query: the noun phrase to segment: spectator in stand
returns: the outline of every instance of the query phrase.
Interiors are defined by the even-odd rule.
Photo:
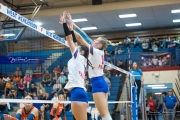
[[[153,63],[151,59],[149,57],[148,62],[148,67],[152,67],[153,65]],[[154,59],[154,61],[155,61],[155,60]]]
[[[120,46],[117,46],[114,51],[115,56],[117,54],[122,54],[123,52],[123,50],[120,50],[122,49],[118,47]]]
[[[7,75],[6,73],[3,78],[3,80],[5,83],[9,81],[10,79]]]
[[[58,81],[57,79],[56,84],[54,84],[53,89],[53,95],[55,92],[59,94],[62,93],[62,86],[59,82],[59,79]]]
[[[38,64],[35,70],[34,69],[34,73],[41,73],[41,64]]]
[[[153,41],[152,45],[152,49],[155,53],[156,52],[158,51],[158,47]]]
[[[25,85],[23,81],[21,80],[18,84],[18,92],[22,93],[22,96],[25,96]]]
[[[8,112],[8,108],[10,111],[10,104],[7,102],[0,102],[0,108],[1,114],[9,114]],[[6,98],[5,95],[2,95],[2,99],[5,99]],[[0,118],[3,119],[5,118]],[[3,116],[2,115],[2,117],[3,117]]]
[[[62,83],[62,86],[65,82],[66,78],[67,79],[66,75],[65,77],[63,72],[62,71],[58,79],[61,85]]]
[[[160,45],[158,38],[155,38],[154,42],[157,46],[159,49]]]
[[[50,85],[52,77],[52,76],[48,71],[47,69],[44,75],[43,74],[43,79],[41,83],[44,87],[44,84],[47,85],[49,84]]]
[[[4,92],[5,88],[6,85],[1,78],[0,79],[0,93],[3,94],[4,94],[5,90]]]
[[[158,61],[158,64],[161,68],[163,66],[161,56]]]
[[[60,74],[61,72],[60,66],[58,65],[55,69],[54,67],[53,73],[55,73]]]
[[[58,93],[55,92],[52,99],[53,102],[57,102],[58,100]]]
[[[43,96],[44,94],[45,96],[46,91],[44,87],[43,88],[42,84],[40,84],[39,87],[37,94],[38,92],[38,96],[42,98]]]
[[[168,61],[166,57],[164,56],[162,60],[162,65],[165,66],[167,65]]]
[[[153,95],[153,100],[155,103],[155,112],[159,112],[160,104],[160,102],[158,98],[156,98],[156,95]],[[159,117],[157,113],[156,115],[155,115],[157,120],[158,120],[158,116]]]
[[[38,120],[48,120],[46,112],[48,111],[46,111],[44,106],[41,106],[39,111]]]
[[[112,64],[116,66],[117,66],[117,60],[115,56],[113,56],[112,60]]]
[[[6,96],[7,93],[8,95],[11,89],[11,85],[13,84],[10,79],[6,84],[5,89],[4,95]]]
[[[148,106],[150,107],[149,116],[149,120],[151,120],[151,118],[154,120],[155,120],[155,112],[154,114],[155,110],[155,102],[152,98],[152,97],[151,95],[148,101]]]
[[[152,59],[153,67],[157,67],[158,65],[158,59],[155,54]]]
[[[124,44],[128,49],[130,46],[131,41],[128,37],[127,35],[125,40],[124,38]]]
[[[28,89],[31,82],[32,78],[28,72],[28,74],[27,73],[25,77],[24,75],[24,82],[27,86]]]
[[[67,65],[66,66],[65,64],[62,72],[66,75],[64,76],[68,76],[68,72],[69,73]]]
[[[39,110],[42,105],[42,103],[33,103],[33,106],[37,108]],[[34,100],[38,100],[38,97],[36,96],[35,95]]]
[[[148,52],[148,47],[149,49],[147,41],[145,39],[142,44],[143,52]]]
[[[111,61],[111,57],[110,52],[109,54],[107,50],[105,50],[105,57],[104,55],[105,61]]]
[[[111,75],[110,71],[105,68],[104,69],[104,75],[108,78],[110,79]]]
[[[56,82],[57,79],[58,81],[59,75],[57,73],[54,73],[52,78],[53,78],[50,84],[48,85],[53,86]]]
[[[15,99],[17,95],[17,89],[12,83],[11,88],[9,92],[8,97],[9,98],[10,98],[13,99],[11,98]]]
[[[13,82],[16,84],[20,82],[21,80],[21,75],[20,77],[18,73],[15,73],[14,77],[13,78]]]
[[[14,75],[17,75],[21,77],[22,76],[22,72],[21,72],[19,67],[17,67],[15,72]]]
[[[124,69],[124,65],[121,57],[117,66],[120,68]]]
[[[159,46],[162,48],[166,48],[166,39],[163,39],[162,44]]]
[[[29,74],[30,76],[31,78],[33,74],[33,72],[30,66],[29,66],[25,73],[26,75]]]
[[[37,95],[37,88],[36,88],[34,83],[31,84],[31,89],[30,87],[29,92],[29,93],[31,97],[33,93],[36,93]]]
[[[173,95],[171,88],[169,91],[168,89],[168,95],[164,98],[164,102],[163,105],[164,103],[164,108],[166,112],[167,120],[174,120],[175,118],[176,108],[178,104],[177,98]]]
[[[64,88],[68,82],[68,78],[65,82],[66,83],[62,85],[62,91],[67,94],[68,98],[69,96],[69,92],[66,88],[65,90]]]
[[[50,108],[51,104],[47,103],[44,103],[43,106],[44,106],[46,111],[50,110]],[[45,98],[42,100],[51,100],[48,93],[45,93]]]
[[[163,112],[163,118],[164,118],[164,120],[167,120],[167,116],[166,115],[165,112],[167,112],[165,111],[164,105],[162,106],[162,110],[164,110],[162,111]],[[167,92],[162,92],[162,94],[161,94],[162,98],[164,100],[165,97],[166,97],[167,94]],[[163,104],[163,103],[162,103]]]
[[[139,37],[136,37],[134,40],[134,47],[135,49],[138,45],[139,46],[140,41]]]
[[[85,86],[87,90],[87,92],[92,92],[92,85],[89,80],[87,76],[86,75],[84,81],[85,79]]]
[[[172,57],[171,57],[174,61],[175,67],[176,65],[176,43],[174,42],[172,36],[170,39],[170,42],[168,42],[168,49],[171,54]]]

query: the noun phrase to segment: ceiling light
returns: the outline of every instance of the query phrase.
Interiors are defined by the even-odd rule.
[[[180,13],[180,9],[176,9],[178,10],[171,10],[171,13]]]
[[[164,89],[168,87],[166,87],[152,87],[152,89]]]
[[[9,37],[10,36],[15,36],[15,34],[2,34],[1,36]]]
[[[41,26],[43,24],[40,22],[35,22],[35,24]]]
[[[71,21],[76,22],[80,22],[89,21],[85,18],[81,18],[83,19],[74,19]]]
[[[80,29],[84,30],[93,30],[98,28],[96,27],[85,27]]]
[[[49,30],[49,32],[54,33],[56,32],[53,30]]]
[[[135,17],[138,15],[134,14],[125,14],[123,15],[119,15],[120,18],[124,18]]]
[[[180,19],[177,19],[172,21],[175,23],[176,22],[180,22]]]
[[[147,87],[161,87],[166,86],[162,84],[158,84],[160,85],[147,85]]]
[[[141,26],[143,24],[139,23],[132,23],[130,24],[126,24],[126,27],[137,26]]]
[[[106,35],[93,35],[90,37],[104,37]]]
[[[160,95],[162,93],[155,93],[155,95]]]

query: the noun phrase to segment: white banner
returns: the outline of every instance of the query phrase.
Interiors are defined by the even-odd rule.
[[[19,22],[25,25],[26,26],[31,28],[42,34],[43,34],[48,37],[66,46],[68,46],[67,43],[68,42],[57,35],[50,32],[44,28],[35,24],[35,23],[22,16],[8,8],[1,3],[0,4],[0,12],[6,15]],[[106,65],[116,70],[126,74],[129,74],[129,72],[119,68],[107,62],[105,62],[105,66]]]

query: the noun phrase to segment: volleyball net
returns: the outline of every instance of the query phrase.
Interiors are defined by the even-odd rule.
[[[119,105],[119,109],[125,107],[126,111],[126,114],[127,118],[134,120],[138,120],[137,113],[138,108],[137,103],[137,88],[134,84],[135,76],[131,74],[127,71],[120,68],[108,62],[105,62],[105,65],[128,76],[129,80],[127,82],[126,80],[126,85],[120,86],[120,82],[124,83],[125,81],[120,81],[120,77],[113,77],[117,80],[111,85],[110,92],[113,88],[115,92],[111,92],[109,94],[109,98],[112,98],[114,99],[114,101],[111,101],[111,99],[108,99],[108,104],[111,105],[117,104]],[[68,47],[67,41],[64,39],[55,34],[48,30],[38,25],[32,21],[24,17],[12,10],[0,3],[0,12],[4,14],[0,16],[7,17],[7,16],[14,20],[18,22],[17,24],[21,26],[25,26],[26,28],[25,32],[23,33],[22,38],[26,39],[39,38],[39,37],[44,39],[45,38],[49,38],[66,47]],[[48,100],[34,100],[14,99],[0,99],[0,102],[19,103],[55,103],[54,101]],[[7,36],[10,37],[10,35],[13,36],[10,32],[9,34],[8,32],[9,36],[5,33],[3,33],[1,38],[3,39]],[[120,100],[116,95],[119,90],[123,91],[122,92]],[[68,101],[57,101],[60,103],[70,104],[72,102]],[[94,104],[93,98],[92,101],[89,101],[89,104]],[[113,98],[113,93],[116,96]],[[121,97],[123,96],[122,94],[124,94],[124,98]],[[118,104],[124,104],[122,105],[124,106],[120,105]],[[1,21],[3,21],[2,18]],[[112,79],[111,83],[113,81]],[[29,35],[32,34],[34,35]]]

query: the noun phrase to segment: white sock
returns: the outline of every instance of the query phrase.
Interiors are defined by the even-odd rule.
[[[112,116],[111,118],[110,114],[107,115],[103,117],[102,116],[102,120],[112,120]]]

